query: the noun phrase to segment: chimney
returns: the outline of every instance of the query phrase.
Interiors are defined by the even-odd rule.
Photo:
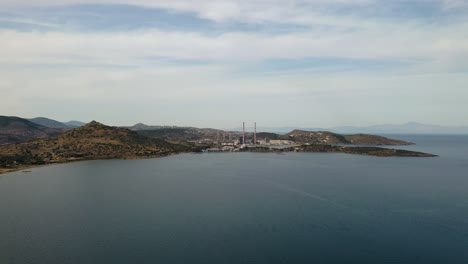
[[[256,138],[257,135],[256,122],[254,122],[254,145],[258,144],[257,143],[257,136]]]
[[[243,140],[242,144],[245,144],[245,122],[243,122]]]

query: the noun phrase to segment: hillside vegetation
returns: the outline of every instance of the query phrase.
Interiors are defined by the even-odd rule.
[[[145,137],[133,131],[123,128],[109,127],[94,121],[82,127],[71,130],[55,137],[48,138],[17,144],[5,145],[0,147],[0,167],[7,168],[12,168],[27,165],[36,165],[81,160],[126,158],[157,157],[183,151],[191,151],[189,147],[169,143],[163,140]]]
[[[74,128],[63,123],[55,120],[43,117],[38,117],[29,119],[28,120],[32,122],[46,127],[53,128]]]
[[[364,134],[345,135],[324,131],[312,131],[294,130],[287,134],[288,138],[292,141],[300,144],[325,145],[344,145],[342,144],[351,145],[409,145],[414,143],[392,139],[380,136]]]
[[[24,142],[41,138],[45,138],[58,135],[64,132],[66,130],[59,128],[53,128],[47,127],[37,124],[25,119],[17,117],[5,116],[0,116],[0,145]]]

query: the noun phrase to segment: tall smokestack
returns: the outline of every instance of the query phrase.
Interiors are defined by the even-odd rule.
[[[257,136],[256,138],[257,135],[256,122],[254,122],[254,145],[258,144],[257,143]]]
[[[243,122],[243,140],[242,144],[245,144],[245,122]]]

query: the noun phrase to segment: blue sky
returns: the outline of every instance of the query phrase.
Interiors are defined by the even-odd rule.
[[[0,91],[2,95],[1,114],[27,117],[46,116],[60,120],[74,119],[88,121],[95,119],[111,125],[128,125],[140,122],[151,124],[184,125],[225,128],[238,126],[238,122],[255,120],[264,126],[292,126],[327,127],[347,125],[368,125],[414,121],[445,125],[467,125],[468,95],[468,1],[460,0],[293,0],[289,1],[271,0],[198,0],[150,0],[44,0],[39,3],[23,0],[5,0],[0,3]]]

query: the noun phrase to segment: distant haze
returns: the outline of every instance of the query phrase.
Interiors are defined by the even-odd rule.
[[[360,133],[377,134],[440,134],[447,135],[451,134],[455,135],[464,134],[468,134],[468,126],[445,126],[425,124],[414,122],[409,122],[404,124],[390,124],[367,126],[350,126],[328,127],[307,127],[293,126],[271,127],[260,125],[262,124],[256,126],[257,132],[271,132],[281,134],[286,134],[296,129],[308,131],[327,131],[345,134],[356,134]],[[52,128],[74,128],[82,126],[87,123],[79,121],[60,122],[55,120],[42,117],[38,117],[28,120],[40,125]],[[178,127],[173,125],[166,125],[162,126],[157,124],[148,124],[138,123],[132,126],[123,126],[135,130],[155,130],[167,127]],[[210,128],[221,129],[227,131],[243,131],[243,126],[222,128],[211,126],[206,127],[198,127],[201,128]],[[254,132],[254,123],[246,122],[245,129],[248,132]]]
[[[256,131],[265,131],[279,133],[287,133],[294,129],[298,129],[310,131],[329,131],[337,133],[352,134],[359,133],[382,134],[453,134],[468,134],[468,126],[461,127],[455,127],[434,125],[422,124],[414,122],[410,122],[405,124],[397,125],[388,124],[363,127],[349,126],[323,128],[315,127],[258,127]],[[253,131],[252,127],[248,127],[246,131]],[[243,130],[239,127],[233,130]]]
[[[411,1],[367,0],[291,1],[269,0],[196,0],[47,0],[41,1],[19,0],[2,0],[0,4],[0,115],[31,117],[43,116],[57,120],[99,121],[108,125],[129,126],[141,122],[147,124],[226,128],[238,127],[244,121],[266,127],[337,128],[340,132],[355,131],[350,126],[366,127],[384,124],[404,124],[410,121],[453,127],[468,126],[468,1],[445,0]]]

